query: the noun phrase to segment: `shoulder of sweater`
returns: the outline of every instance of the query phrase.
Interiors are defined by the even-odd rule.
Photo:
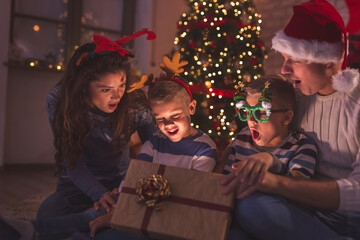
[[[207,144],[213,148],[216,148],[216,144],[215,143],[210,137],[210,136],[205,133],[201,131],[200,130],[197,134],[198,136],[194,139],[191,141],[198,142],[202,142]]]
[[[52,102],[57,100],[57,97],[58,99],[61,91],[61,89],[59,85],[57,85],[51,89],[47,97],[47,102]]]
[[[358,84],[358,86],[354,88],[351,92],[347,93],[347,96],[348,94],[350,100],[357,103],[360,103],[360,84]]]

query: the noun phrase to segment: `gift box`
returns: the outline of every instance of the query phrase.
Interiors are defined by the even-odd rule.
[[[234,194],[224,195],[221,193],[222,187],[220,183],[224,175],[168,166],[137,160],[131,160],[126,176],[125,180],[123,181],[115,211],[111,220],[111,225],[113,229],[140,234],[159,239],[218,240],[225,239],[228,229],[230,223],[234,200]],[[150,207],[139,202],[139,197],[137,191],[140,182],[145,179],[149,179],[152,176],[158,176],[168,183],[171,193],[167,199],[162,201],[160,209]],[[153,182],[158,184],[158,179]]]

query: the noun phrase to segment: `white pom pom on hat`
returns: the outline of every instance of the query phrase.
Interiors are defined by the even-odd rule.
[[[337,74],[333,76],[333,89],[346,92],[355,88],[359,83],[359,70],[346,68],[347,60],[347,55],[348,39],[343,20],[337,10],[329,3],[325,0],[312,0],[293,7],[293,16],[283,31],[278,32],[272,40],[272,48],[279,52],[285,53],[295,59],[304,60],[310,62],[326,64],[330,62],[337,63],[342,62],[342,70]]]

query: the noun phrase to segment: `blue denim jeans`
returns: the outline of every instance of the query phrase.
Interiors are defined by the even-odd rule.
[[[79,239],[81,235],[83,239],[91,236],[88,234],[84,234],[83,237],[80,233],[90,233],[89,222],[107,213],[103,207],[100,207],[98,211],[92,208],[83,212],[66,215],[62,216],[46,218],[39,219],[32,222],[35,229],[37,233],[37,240],[45,240],[47,239],[58,240],[70,237],[75,233],[79,234],[76,235]],[[113,198],[116,202],[118,199],[118,195]]]
[[[235,220],[239,228],[241,228],[254,239],[265,239],[269,240],[274,239],[278,240],[285,239],[299,240],[321,239],[333,240],[338,239],[360,239],[360,213],[352,212],[338,212],[309,207],[305,207],[301,205],[291,202],[284,198],[277,195],[270,195],[258,192],[242,200],[237,200],[235,212]],[[248,238],[236,237],[236,230],[231,239],[250,239]]]
[[[37,220],[46,219],[53,217],[62,216],[68,215],[74,213],[79,213],[85,211],[93,206],[93,201],[85,194],[73,184],[70,180],[66,179],[61,179],[59,183],[55,192],[45,199],[39,208],[37,214]],[[122,177],[107,181],[100,181],[109,191],[111,191],[115,188],[119,187]]]
[[[58,240],[70,237],[73,233],[78,232],[89,232],[90,230],[89,226],[89,222],[93,220],[102,215],[106,214],[106,210],[101,207],[97,212],[93,208],[86,211],[80,213],[76,213],[63,216],[53,217],[47,218],[43,218],[32,222],[35,229],[36,230],[37,240],[48,240],[46,239]]]

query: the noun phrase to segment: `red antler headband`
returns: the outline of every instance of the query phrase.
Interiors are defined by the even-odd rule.
[[[191,101],[193,100],[191,92],[189,87],[182,81],[178,79],[174,78],[159,78],[161,79],[156,79],[155,82],[160,81],[174,81],[180,84],[185,88],[188,93],[190,97]]]
[[[145,34],[148,34],[147,39],[148,40],[153,40],[156,38],[156,34],[154,32],[150,31],[146,28],[143,29],[137,32],[132,35],[123,37],[118,39],[115,43],[103,36],[99,35],[93,35],[93,40],[96,46],[96,48],[93,52],[87,53],[83,53],[79,58],[76,63],[77,66],[79,66],[91,56],[92,58],[96,55],[100,55],[105,54],[111,52],[118,52],[121,56],[125,56],[126,55],[130,57],[134,57],[134,54],[127,50],[122,48],[122,45],[129,41],[138,37]]]

